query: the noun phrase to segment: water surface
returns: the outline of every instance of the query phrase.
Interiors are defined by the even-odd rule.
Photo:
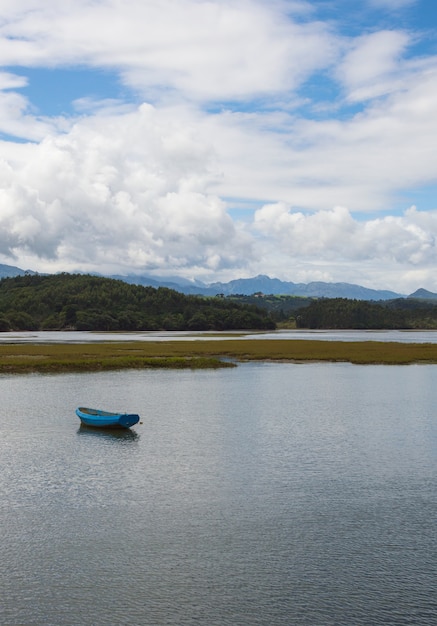
[[[269,364],[243,364],[232,370],[202,371],[130,371],[88,374],[0,376],[2,407],[0,419],[0,517],[2,532],[0,623],[8,626],[29,625],[240,625],[434,625],[437,621],[437,535],[435,531],[437,460],[437,366],[359,366],[347,364]],[[73,411],[78,404],[139,412],[144,422],[123,435],[82,429]]]
[[[226,332],[208,331],[148,331],[126,332],[62,331],[42,331],[0,332],[0,343],[86,343],[108,341],[151,341],[156,342],[163,341],[212,340],[216,341],[238,339],[260,340],[267,339],[289,339],[335,341],[371,341],[413,343],[437,343],[437,331],[391,330],[315,330],[298,329],[300,330],[285,330],[252,332],[244,331]]]

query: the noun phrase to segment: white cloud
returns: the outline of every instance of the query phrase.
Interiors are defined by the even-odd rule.
[[[404,51],[410,42],[410,38],[406,33],[397,31],[380,31],[364,35],[354,40],[351,48],[337,68],[337,75],[347,91],[347,98],[351,101],[361,101],[386,94],[399,87],[400,73],[400,60]]]
[[[77,120],[68,133],[50,133],[38,144],[0,144],[3,167],[0,171],[0,251],[5,259],[26,259],[26,266],[42,271],[80,268],[101,271],[162,271],[208,278],[269,272],[287,278],[338,280],[340,275],[350,282],[365,282],[364,269],[385,288],[401,284],[400,268],[411,277],[430,272],[428,287],[435,282],[430,268],[435,262],[435,214],[417,211],[400,218],[382,218],[360,222],[352,217],[352,210],[385,209],[391,193],[402,185],[431,181],[435,175],[433,156],[437,139],[435,71],[431,63],[420,66],[405,93],[396,93],[348,121],[305,121],[288,114],[237,114],[225,112],[212,116],[187,106],[164,108],[145,105],[136,110],[106,108]],[[221,197],[282,198],[283,204],[271,202],[256,214],[255,231],[231,221]],[[340,198],[349,209],[320,210],[337,205]],[[300,207],[316,211],[312,215],[290,207]]]
[[[223,176],[217,180],[214,189],[219,195],[265,201],[271,200],[282,201],[296,207],[313,210],[328,209],[336,205],[347,206],[352,212],[361,211],[388,210],[394,206],[401,208],[407,204],[400,200],[402,193],[413,186],[432,183],[436,180],[435,155],[437,140],[437,58],[409,67],[409,80],[402,90],[398,90],[386,98],[370,103],[365,110],[344,119],[310,120],[291,114],[234,114],[229,112],[202,118],[199,124],[214,145]]]
[[[282,264],[288,266],[295,263],[320,271],[328,266],[338,271],[338,264],[344,265],[343,276],[351,271],[356,274],[359,267],[372,267],[372,276],[380,275],[380,286],[387,288],[390,284],[386,277],[399,284],[399,279],[395,271],[409,273],[409,280],[416,275],[426,275],[433,285],[437,285],[437,280],[433,273],[437,262],[437,211],[421,212],[414,207],[410,208],[400,217],[389,216],[361,221],[353,218],[345,207],[337,207],[332,210],[308,214],[292,210],[284,203],[266,205],[256,212],[254,220],[254,228],[263,239],[263,245],[271,248],[271,254],[282,259]]]
[[[221,113],[213,116],[197,113],[198,132],[213,146],[221,176],[210,189],[220,196],[284,201],[302,208],[320,209],[342,204],[354,210],[386,209],[399,186],[434,181],[435,173],[430,156],[436,138],[435,103],[435,60],[431,58],[416,63],[400,61],[409,40],[405,32],[381,31],[351,40],[350,47],[337,71],[352,100],[389,94],[387,99],[368,104],[366,110],[352,118],[311,121],[292,113]],[[281,97],[316,69],[331,64],[345,42],[318,23],[295,23],[286,17],[283,2],[271,4],[240,0],[236,3],[182,0],[170,7],[169,0],[159,2],[130,0],[128,10],[122,10],[117,0],[67,2],[60,5],[46,5],[29,1],[9,6],[10,18],[0,28],[4,46],[3,55],[17,55],[16,62],[21,59],[21,46],[32,46],[30,64],[82,61],[92,66],[112,65],[137,86],[156,95],[156,89],[193,98],[247,98],[254,95],[281,92]],[[0,94],[0,131],[37,141],[68,127],[68,121],[32,116],[27,100],[13,90]],[[85,99],[77,101],[78,113],[85,115],[116,113],[122,116],[127,112],[117,102],[97,103]],[[183,127],[184,115],[179,107],[177,123]]]
[[[334,53],[333,39],[320,23],[295,24],[285,17],[279,3],[267,6],[255,1],[244,0],[205,2],[194,0],[146,0],[131,0],[121,5],[119,0],[79,1],[51,5],[31,2],[11,5],[0,28],[0,60],[4,65],[57,66],[74,63],[84,63],[94,66],[118,69],[126,83],[149,95],[168,94],[170,90],[190,99],[203,100],[225,100],[278,92],[294,88],[316,68],[325,67]]]
[[[27,81],[26,77],[21,76],[13,74],[9,72],[0,72],[0,91],[11,89],[15,89],[23,87],[27,85]]]
[[[0,133],[11,136],[28,139],[34,141],[38,141],[44,138],[49,132],[66,129],[68,126],[68,121],[61,118],[56,118],[52,119],[36,116],[32,110],[31,104],[26,97],[17,91],[28,85],[28,80],[25,76],[9,72],[0,72]]]
[[[412,35],[402,30],[371,29],[349,38],[335,34],[335,25],[313,21],[315,4],[282,0],[66,0],[60,4],[32,0],[3,0],[0,27],[0,66],[23,68],[0,72],[0,131],[35,143],[0,142],[0,252],[6,262],[14,258],[39,271],[80,268],[101,271],[162,271],[215,279],[268,271],[287,279],[356,280],[366,272],[386,287],[405,284],[426,276],[434,285],[436,213],[410,210],[402,216],[357,220],[354,213],[405,208],[402,193],[436,181],[435,150],[437,143],[437,58],[431,54],[413,58]],[[153,106],[107,99],[95,100],[85,93],[74,102],[76,118],[55,118],[36,114],[31,98],[32,84],[26,85],[25,67],[75,67],[75,63],[90,69],[107,69]],[[248,217],[240,223],[230,218],[226,197],[247,208]],[[399,0],[372,0],[376,7],[397,10],[410,3]],[[310,96],[325,89],[336,96],[320,102]],[[251,229],[252,210],[262,204]]]
[[[219,198],[207,193],[206,188],[211,175],[209,171],[210,147],[204,144],[186,118],[184,127],[173,121],[172,112],[159,112],[151,106],[143,106],[137,111],[126,115],[89,118],[75,125],[71,132],[58,137],[48,137],[39,144],[23,147],[22,160],[17,149],[13,168],[3,161],[0,224],[0,249],[3,255],[34,257],[94,268],[144,270],[158,266],[189,269],[194,265],[218,270],[230,264],[242,264],[251,253],[249,240],[238,232]]]
[[[436,264],[437,211],[422,212],[413,208],[400,217],[386,216],[359,221],[348,209],[340,207],[308,213],[293,208],[285,202],[267,204],[255,213],[254,222],[236,223],[229,217],[226,205],[213,190],[223,163],[214,148],[219,131],[236,159],[246,158],[245,168],[249,169],[254,164],[253,153],[259,161],[256,170],[264,173],[262,159],[272,177],[280,154],[274,152],[275,143],[263,137],[261,125],[234,128],[232,116],[218,116],[212,133],[210,118],[187,108],[158,109],[145,104],[136,111],[90,116],[77,121],[69,133],[49,136],[38,144],[0,144],[0,252],[5,260],[20,259],[20,266],[46,271],[78,269],[117,273],[136,271],[177,274],[211,280],[266,272],[290,280],[343,280],[409,292],[423,285],[437,289],[434,269]],[[351,177],[359,162],[347,163],[347,153],[336,152],[334,167],[323,150],[315,165],[314,173],[325,171],[327,188],[340,162]],[[310,163],[322,146],[318,135],[310,154],[295,152],[295,168],[302,167],[299,176],[311,172]],[[322,192],[315,190],[316,204],[327,206]],[[296,176],[294,194],[306,196]],[[353,178],[350,194],[357,190],[359,181]],[[403,101],[403,110],[410,111],[409,101]],[[385,155],[375,167],[383,167]],[[385,177],[389,171],[387,167],[380,175]],[[376,175],[370,172],[369,185]],[[427,283],[414,282],[427,277]],[[299,165],[299,155],[305,163]]]
[[[38,141],[44,138],[48,133],[68,127],[68,122],[62,118],[50,119],[36,116],[30,112],[28,100],[21,95],[13,91],[0,91],[0,132],[8,136],[20,138],[33,141]]]

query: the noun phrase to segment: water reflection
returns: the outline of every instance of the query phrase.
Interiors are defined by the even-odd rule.
[[[85,425],[81,424],[77,431],[78,435],[82,436],[99,437],[105,439],[116,439],[126,441],[134,441],[139,439],[139,434],[135,431],[130,429],[118,428],[97,428],[89,427]]]

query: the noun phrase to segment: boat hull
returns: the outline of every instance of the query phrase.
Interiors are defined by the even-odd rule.
[[[83,425],[95,428],[129,428],[139,422],[139,415],[126,413],[116,413],[83,407],[77,407],[76,413]]]

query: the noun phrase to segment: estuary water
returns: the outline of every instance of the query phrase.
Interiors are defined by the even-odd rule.
[[[247,331],[224,332],[208,331],[152,331],[118,332],[76,331],[40,331],[0,332],[0,344],[5,343],[85,343],[115,341],[148,341],[157,342],[162,341],[213,340],[246,339],[253,340],[274,339],[285,340],[289,339],[335,341],[368,341],[414,343],[437,343],[437,331],[391,330],[301,330],[292,330],[261,331],[254,333]]]
[[[414,365],[401,367],[311,363],[307,364],[247,363],[232,369],[212,371],[128,371],[91,374],[0,376],[0,521],[2,532],[0,567],[0,624],[7,626],[201,625],[210,626],[324,626],[435,625],[437,621],[437,365]],[[139,412],[143,423],[126,432],[116,434],[82,429],[73,411],[78,404]]]

